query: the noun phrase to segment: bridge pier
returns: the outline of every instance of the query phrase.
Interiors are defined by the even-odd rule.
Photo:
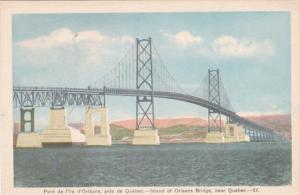
[[[110,133],[110,129],[108,119],[108,109],[104,107],[95,107],[91,108],[91,107],[86,109],[85,118],[85,123],[83,128],[85,132],[86,138],[86,145],[89,146],[95,146],[99,145],[106,146],[112,145],[112,139]],[[100,116],[100,124],[94,124],[93,118],[93,114],[94,114],[99,112]],[[97,131],[97,128],[100,128],[100,131]]]
[[[72,143],[71,135],[70,130],[67,126],[66,121],[66,112],[65,108],[61,107],[63,108],[50,108],[49,115],[50,115],[49,120],[50,118],[49,126],[41,132],[42,138],[42,144],[45,145],[71,145]]]
[[[272,135],[269,131],[268,133],[268,141],[273,141],[272,136]]]
[[[269,141],[269,135],[268,137],[269,133],[267,131],[265,134],[265,140],[268,141]]]
[[[259,130],[255,130],[256,137],[256,141],[259,142],[260,142],[260,131]]]
[[[257,130],[254,130],[255,140],[257,143],[259,141],[258,132]]]
[[[267,134],[265,131],[264,134],[262,135],[264,135],[263,139],[265,140],[263,141],[268,141]]]
[[[254,139],[253,129],[250,128],[249,130],[249,134],[250,140],[251,142],[255,140]]]
[[[235,123],[226,123],[225,126],[225,141],[226,143],[237,142],[250,142],[250,138],[245,132],[245,131],[244,127]]]
[[[259,142],[263,141],[263,136],[262,131],[259,130],[258,133],[258,140]]]
[[[135,130],[134,132],[132,144],[135,145],[160,145],[160,139],[158,134],[158,130],[156,129],[138,129],[140,130]]]
[[[34,132],[34,108],[21,108],[20,111],[20,132],[17,137],[17,140],[16,147],[21,148],[38,148],[42,147],[41,141],[39,133]],[[29,132],[25,130],[27,129],[26,128],[27,124],[29,124],[30,130]]]
[[[211,131],[209,132],[208,132],[205,139],[205,143],[223,143],[225,142],[225,138],[223,132],[217,131]]]

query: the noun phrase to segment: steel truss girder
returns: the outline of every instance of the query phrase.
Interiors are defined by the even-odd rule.
[[[84,90],[78,91],[70,89],[64,88],[56,90],[49,88],[35,88],[37,89],[32,88],[28,89],[24,88],[14,88],[13,95],[13,101],[15,107],[56,107],[79,106],[101,106],[105,105],[105,97],[103,92],[98,92],[90,90]]]
[[[146,128],[155,129],[154,114],[154,100],[153,77],[153,72],[152,55],[152,51],[151,38],[147,39],[136,39],[136,90],[147,90],[151,91],[150,96],[136,95],[136,129]]]

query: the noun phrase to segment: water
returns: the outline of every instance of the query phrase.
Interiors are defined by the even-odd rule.
[[[14,149],[14,183],[15,187],[61,187],[84,186],[202,186],[208,186],[255,185],[266,186],[287,185],[291,184],[291,145],[288,143],[238,143],[234,144],[163,144],[159,146],[144,146],[114,145],[111,147],[75,147],[32,149]]]

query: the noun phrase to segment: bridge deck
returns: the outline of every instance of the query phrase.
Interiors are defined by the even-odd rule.
[[[152,92],[148,90],[127,89],[113,88],[71,88],[49,87],[13,87],[13,95],[14,107],[43,107],[66,106],[102,106],[104,103],[104,95],[121,96],[150,96]],[[207,108],[207,109],[220,110],[222,114],[229,117],[234,121],[238,123],[242,124],[250,128],[257,129],[263,131],[270,132],[274,133],[274,130],[260,125],[254,122],[244,118],[238,115],[234,112],[227,109],[221,106],[212,103],[202,98],[201,98],[187,94],[178,93],[174,92],[158,91],[153,91],[155,97],[162,98],[172,99],[182,101],[190,103]]]

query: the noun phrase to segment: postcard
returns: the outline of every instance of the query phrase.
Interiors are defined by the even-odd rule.
[[[52,1],[12,2],[0,2],[0,31],[1,147],[1,189],[3,195],[29,194],[33,195],[80,194],[90,195],[103,194],[296,194],[300,194],[299,163],[299,88],[300,1],[217,1],[90,1],[56,2]]]

